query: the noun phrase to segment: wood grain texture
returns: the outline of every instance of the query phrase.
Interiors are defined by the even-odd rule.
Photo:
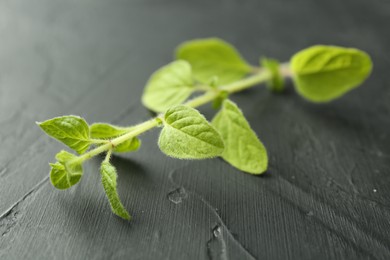
[[[0,0],[0,211],[0,259],[390,259],[390,134],[390,103],[389,72],[390,32],[387,27],[390,15],[389,2],[378,0],[281,1],[231,0],[208,1],[150,0],[115,1]],[[263,177],[255,177],[238,171],[219,159],[196,161],[175,160],[162,155],[156,144],[158,128],[141,136],[143,145],[139,152],[114,158],[113,162],[119,171],[118,186],[123,203],[133,216],[131,223],[123,221],[112,214],[100,183],[99,157],[86,163],[84,176],[80,184],[67,191],[56,191],[48,181],[49,164],[62,146],[42,134],[33,122],[64,114],[75,114],[85,117],[88,122],[111,122],[124,125],[134,124],[150,118],[149,112],[141,106],[140,98],[148,76],[159,67],[171,61],[174,47],[184,40],[212,36],[220,37],[234,44],[251,63],[256,64],[259,56],[265,55],[285,61],[298,50],[317,43],[357,47],[371,53],[374,63],[374,73],[364,85],[337,101],[322,105],[309,104],[297,95],[290,84],[285,94],[275,95],[260,87],[232,96],[270,152],[270,169]],[[200,109],[209,119],[216,113],[208,105]]]

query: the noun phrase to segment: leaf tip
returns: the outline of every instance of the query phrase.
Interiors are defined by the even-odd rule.
[[[130,221],[132,218],[128,212],[124,213],[126,214],[117,215],[120,217],[125,220]]]

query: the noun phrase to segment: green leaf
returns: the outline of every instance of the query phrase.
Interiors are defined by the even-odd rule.
[[[105,123],[95,123],[90,126],[90,132],[91,138],[107,140],[112,139],[127,133],[133,129],[131,128],[125,128]],[[128,140],[120,144],[114,148],[114,152],[129,152],[138,150],[141,145],[141,141],[138,137],[134,137],[134,138]]]
[[[177,158],[188,159],[199,159],[215,157],[222,154],[224,147],[223,142],[219,134],[201,114],[196,110],[190,107],[181,105],[168,109],[164,117],[164,127],[161,132],[158,143],[161,150],[169,156]]]
[[[195,79],[203,83],[207,83],[212,77],[217,76],[219,80],[218,83],[222,85],[236,81],[242,78],[252,71],[251,66],[244,60],[233,46],[223,40],[216,38],[209,38],[207,39],[202,39],[189,41],[179,45],[176,51],[176,56],[178,59],[187,60],[191,65]]]
[[[127,128],[122,127],[113,125],[106,123],[95,123],[90,126],[90,132],[91,138],[102,139],[108,139],[114,137],[120,136],[129,132],[129,129]]]
[[[78,157],[63,150],[56,155],[56,159],[59,161],[54,164],[49,164],[52,168],[50,174],[50,178],[52,185],[58,189],[67,189],[76,184],[80,181],[82,174],[83,176],[83,171],[81,163],[74,160]]]
[[[101,167],[101,172],[102,182],[105,192],[110,204],[113,213],[122,218],[128,220],[130,220],[131,217],[121,202],[117,191],[117,173],[115,167],[110,164],[109,162],[102,162]]]
[[[372,69],[372,63],[368,54],[358,49],[318,45],[303,50],[294,55],[291,60],[291,67],[293,74],[293,78],[298,92],[307,99],[314,102],[327,102],[337,98],[360,85],[369,75]]]
[[[87,123],[83,118],[76,116],[61,116],[63,117],[58,117],[42,122],[37,122],[37,123],[45,133],[54,138],[60,141],[75,151],[80,154],[84,153],[89,147],[91,143],[89,132],[89,127]]]
[[[267,83],[269,89],[275,92],[282,92],[284,89],[284,79],[280,72],[280,68],[279,70],[280,65],[278,61],[274,59],[262,58],[261,60],[261,64],[265,69],[269,70],[272,76],[272,78],[268,81],[268,85]]]
[[[225,100],[222,109],[217,114],[212,121],[212,125],[219,131],[225,144],[225,149],[222,155],[223,159],[238,169],[251,174],[260,174],[266,171],[268,166],[268,158],[266,150],[264,146],[251,128],[240,109],[236,105],[236,104],[229,100]]]
[[[194,92],[194,84],[192,76],[191,67],[189,63],[185,61],[177,60],[157,70],[150,78],[145,88],[142,98],[143,105],[154,112],[165,112],[165,110],[173,106],[180,104],[188,98]]]

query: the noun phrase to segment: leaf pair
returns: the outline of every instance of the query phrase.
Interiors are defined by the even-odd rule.
[[[164,116],[164,127],[160,135],[158,143],[161,150],[166,154],[172,157],[184,159],[201,159],[221,156],[228,162],[235,167],[243,171],[254,174],[262,174],[267,168],[268,160],[265,148],[249,125],[239,108],[231,101],[225,100],[222,108],[213,120],[211,124],[196,110],[187,106],[181,105],[168,109]]]
[[[90,126],[90,133],[92,138],[100,139],[103,140],[107,140],[115,138],[125,134],[129,132],[134,129],[133,127],[125,128],[104,123],[95,123]],[[135,137],[132,138],[120,144],[114,148],[114,152],[122,153],[125,152],[130,152],[135,151],[139,149],[141,145],[141,142],[139,138]]]
[[[90,126],[88,124],[83,118],[71,115],[67,116],[58,117],[39,123],[37,123],[45,133],[63,143],[80,154],[84,153],[90,148],[91,144],[99,144],[104,143],[104,140],[108,140],[122,135],[130,131],[133,128],[123,128],[104,123],[97,123]],[[115,147],[114,152],[128,152],[137,150],[141,144],[140,140],[136,137],[135,137]]]
[[[232,45],[215,38],[203,40],[197,40],[185,43],[179,46],[177,50],[176,56],[178,60],[167,65],[158,70],[152,75],[147,83],[142,97],[142,101],[145,106],[151,110],[157,112],[164,112],[170,107],[181,104],[191,96],[197,89],[196,82],[214,88],[218,85],[222,85],[233,82],[242,78],[252,71],[252,67],[242,58]]]

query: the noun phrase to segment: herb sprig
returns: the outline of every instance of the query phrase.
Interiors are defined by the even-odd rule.
[[[144,106],[157,113],[156,117],[134,126],[124,127],[103,123],[88,124],[83,118],[74,115],[57,117],[43,122],[37,123],[45,133],[63,143],[79,155],[62,150],[56,156],[57,162],[51,165],[50,178],[52,185],[58,189],[68,189],[79,182],[83,174],[82,164],[87,160],[101,153],[107,153],[100,167],[102,183],[113,213],[128,221],[131,217],[121,202],[117,190],[117,171],[110,161],[112,153],[134,152],[142,146],[138,135],[156,127],[162,128],[158,141],[159,149],[168,156],[183,159],[200,159],[220,157],[237,169],[250,174],[263,174],[268,168],[268,157],[266,149],[237,105],[229,99],[229,95],[266,82],[269,89],[275,92],[283,91],[286,78],[291,77],[298,94],[309,101],[319,103],[334,100],[360,85],[371,74],[372,64],[370,57],[363,51],[351,48],[318,45],[303,50],[294,55],[289,63],[280,63],[273,59],[261,58],[261,67],[254,67],[247,63],[233,46],[217,38],[192,40],[181,44],[176,51],[176,60],[161,68],[152,75],[146,85],[142,99]],[[196,108],[210,102],[219,110],[210,123]]]

